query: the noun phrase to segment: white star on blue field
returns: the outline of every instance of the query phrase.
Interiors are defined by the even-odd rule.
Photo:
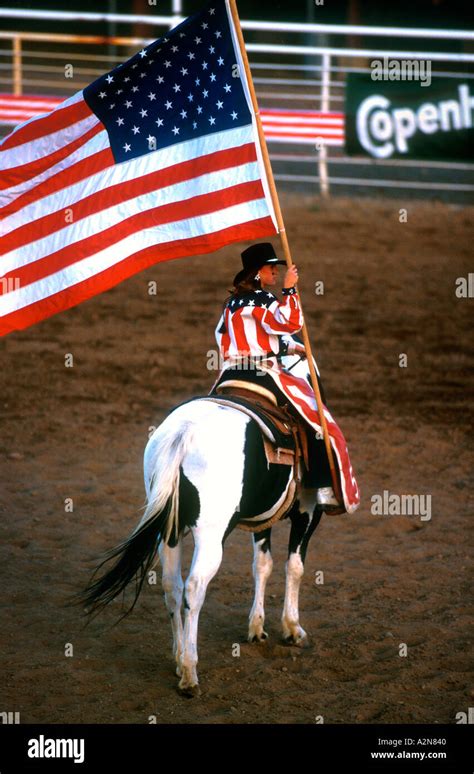
[[[238,72],[232,39],[224,0],[215,0],[202,11],[187,19],[174,29],[84,89],[84,99],[106,128],[115,161],[120,162],[184,141],[251,123],[251,115]]]

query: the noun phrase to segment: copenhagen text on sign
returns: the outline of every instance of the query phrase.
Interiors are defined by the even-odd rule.
[[[474,96],[471,96],[468,84],[460,84],[458,88],[458,98],[442,100],[437,103],[423,102],[416,111],[409,107],[391,108],[391,101],[383,95],[374,94],[366,98],[358,107],[356,120],[357,132],[360,143],[370,154],[378,158],[389,158],[394,152],[409,153],[409,141],[418,131],[428,135],[440,132],[449,132],[454,130],[469,129],[473,127],[472,114],[474,107]]]

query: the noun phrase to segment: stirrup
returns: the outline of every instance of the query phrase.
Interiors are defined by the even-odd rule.
[[[317,489],[316,500],[317,498],[317,503],[325,513],[336,515],[341,514],[346,512],[344,505],[338,501],[332,487],[322,487]]]

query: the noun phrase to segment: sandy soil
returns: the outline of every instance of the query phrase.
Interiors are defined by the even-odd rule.
[[[455,297],[455,280],[472,270],[473,211],[439,204],[408,204],[408,223],[399,223],[400,202],[336,200],[326,205],[315,199],[287,196],[282,201],[307,317],[331,407],[347,437],[363,497],[356,515],[324,518],[310,544],[301,596],[301,618],[312,639],[306,650],[284,647],[279,632],[288,526],[285,522],[273,531],[274,572],[268,587],[267,622],[270,640],[262,646],[245,644],[252,589],[250,536],[237,530],[229,537],[221,570],[210,586],[200,625],[201,699],[187,700],[177,695],[171,655],[169,623],[159,586],[148,586],[131,617],[111,629],[120,605],[114,605],[84,631],[79,611],[66,605],[66,599],[86,583],[97,556],[130,533],[143,503],[142,455],[150,426],[158,424],[172,405],[190,396],[207,392],[216,374],[205,368],[220,305],[239,262],[240,245],[216,254],[158,265],[96,299],[1,341],[1,601],[2,609],[0,710],[21,711],[21,723],[146,723],[153,714],[159,723],[314,723],[319,715],[327,722],[450,723],[473,703],[472,675],[469,671],[469,540],[472,535],[472,399],[473,395],[472,300]],[[371,515],[371,496],[383,492],[432,495],[432,518]],[[325,296],[314,295],[315,282],[324,280]],[[74,368],[65,368],[66,353],[74,354]],[[149,281],[157,281],[157,295],[147,294]],[[399,354],[408,354],[408,368],[399,367]],[[65,511],[65,498],[73,498],[74,512]],[[317,571],[324,573],[324,584],[314,583]],[[407,644],[407,656],[399,656],[401,643]],[[64,655],[70,642],[74,655]]]

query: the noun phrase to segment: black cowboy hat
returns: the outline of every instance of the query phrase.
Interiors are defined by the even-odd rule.
[[[263,266],[269,264],[278,264],[285,265],[286,262],[277,258],[272,244],[268,242],[254,244],[244,250],[241,254],[242,263],[244,268],[234,277],[233,283],[234,287],[238,285],[241,280],[252,270],[256,272]]]

